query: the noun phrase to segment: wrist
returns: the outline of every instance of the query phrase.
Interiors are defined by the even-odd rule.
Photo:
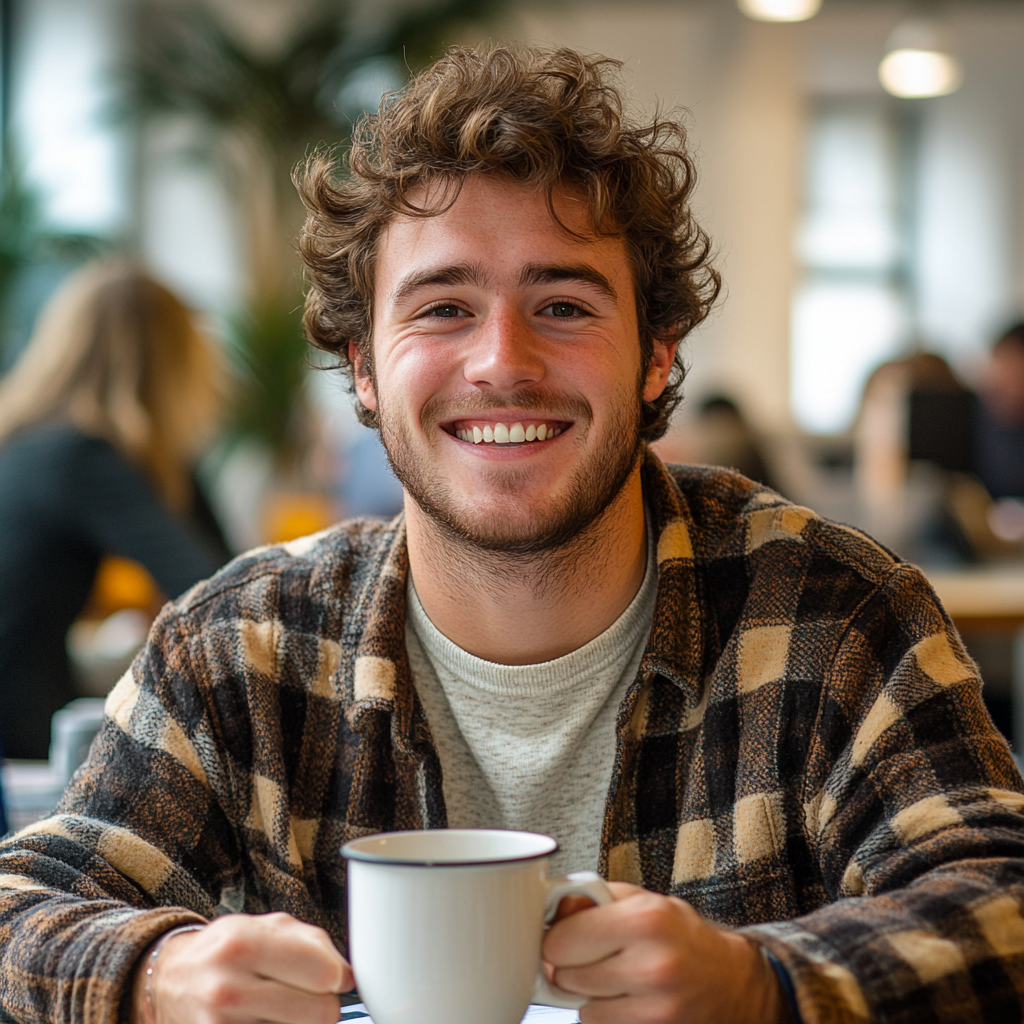
[[[790,1019],[787,1003],[777,974],[768,957],[766,949],[759,943],[741,933],[725,930],[724,934],[732,948],[732,956],[728,958],[729,970],[732,981],[728,988],[727,1002],[721,1005],[721,1018],[749,1024],[789,1024]]]
[[[756,1019],[771,1024],[798,1024],[791,1015],[788,995],[784,990],[779,970],[784,970],[772,956],[767,948],[751,940],[748,940],[759,961],[760,990],[762,994],[761,1010]]]
[[[145,951],[139,961],[135,975],[132,1000],[132,1024],[157,1024],[157,1016],[154,991],[155,976],[161,955],[168,943],[182,935],[199,931],[206,927],[205,923],[192,923],[171,928],[158,937]]]

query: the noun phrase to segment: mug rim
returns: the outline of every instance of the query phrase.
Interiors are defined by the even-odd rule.
[[[552,837],[543,834],[516,830],[486,829],[415,829],[372,834],[349,841],[341,847],[340,852],[345,859],[370,863],[408,867],[450,867],[454,868],[518,863],[550,857],[558,848],[558,842]],[[360,849],[362,844],[385,838],[412,836],[420,836],[441,833],[452,835],[477,835],[529,837],[544,841],[550,847],[533,853],[485,858],[477,857],[459,860],[404,856],[376,852],[371,849]]]

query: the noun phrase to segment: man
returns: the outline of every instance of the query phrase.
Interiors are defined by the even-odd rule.
[[[587,1024],[732,1021],[1019,1020],[1024,978],[1022,782],[983,709],[974,668],[920,573],[853,530],[828,523],[729,471],[664,468],[643,443],[664,431],[680,386],[679,340],[705,316],[717,288],[705,238],[688,214],[693,168],[675,124],[634,125],[623,116],[608,64],[569,51],[455,51],[418,78],[358,134],[347,180],[314,159],[301,184],[309,212],[302,253],[312,271],[306,329],[349,368],[363,419],[377,426],[406,492],[404,520],[346,525],[302,541],[249,554],[163,611],[146,650],[108,699],[109,720],[55,815],[0,847],[0,1004],[13,1020],[270,1021],[330,1024],[352,976],[344,960],[346,880],[337,849],[347,839],[388,829],[484,825],[550,830],[563,844],[562,868],[599,867],[617,898],[609,907],[568,906],[543,943],[548,970],[560,986],[591,997],[580,1015]]]

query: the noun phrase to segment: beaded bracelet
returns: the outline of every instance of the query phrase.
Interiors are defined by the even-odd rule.
[[[156,1024],[156,1017],[152,993],[152,981],[156,961],[165,943],[175,936],[188,932],[198,931],[206,928],[205,924],[193,923],[175,927],[164,933],[155,943],[149,955],[145,972],[146,978],[144,992],[147,1015],[149,1024]]]

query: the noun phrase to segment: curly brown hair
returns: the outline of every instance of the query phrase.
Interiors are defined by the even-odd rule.
[[[706,317],[720,290],[720,277],[710,263],[711,242],[694,218],[689,202],[697,174],[681,122],[656,116],[649,123],[634,123],[624,114],[622,95],[616,81],[621,62],[570,50],[503,46],[483,52],[455,47],[401,90],[383,98],[377,115],[367,115],[355,126],[346,175],[337,151],[315,151],[296,171],[294,179],[308,211],[300,246],[308,282],[304,322],[308,337],[315,346],[336,354],[351,380],[348,343],[353,340],[372,374],[372,306],[377,240],[393,215],[434,216],[455,203],[462,182],[471,173],[500,174],[516,182],[547,189],[548,206],[554,216],[552,192],[556,185],[568,185],[586,196],[594,233],[623,237],[634,276],[642,365],[648,365],[655,338],[678,342]],[[680,400],[685,368],[678,350],[668,385],[657,401],[642,403],[641,434],[648,442],[663,435]],[[435,191],[441,198],[428,208],[409,198],[425,185],[439,182],[448,186]],[[376,426],[376,415],[356,404],[361,421]]]

